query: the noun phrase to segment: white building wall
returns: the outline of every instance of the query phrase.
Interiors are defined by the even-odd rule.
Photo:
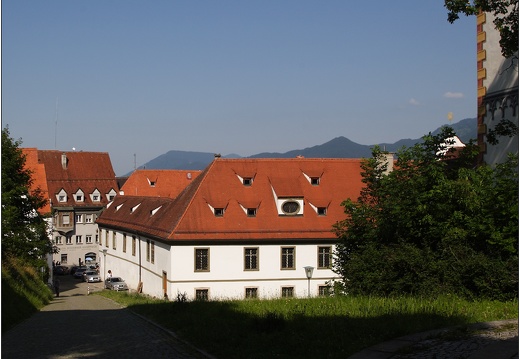
[[[175,300],[179,294],[186,295],[187,300],[194,300],[196,289],[208,289],[210,300],[235,299],[244,299],[246,287],[257,288],[259,298],[274,298],[281,297],[281,291],[284,286],[294,287],[294,297],[307,297],[309,281],[306,277],[304,267],[311,266],[315,268],[310,283],[310,296],[318,296],[320,286],[324,286],[332,279],[336,277],[331,269],[318,269],[318,246],[330,246],[325,244],[271,245],[228,245],[172,246],[154,240],[154,263],[146,260],[147,237],[136,237],[136,254],[132,256],[132,234],[127,234],[126,252],[123,252],[123,232],[116,232],[116,250],[112,245],[112,231],[108,231],[109,247],[105,243],[106,230],[103,229],[99,249],[100,253],[101,273],[106,275],[108,268],[112,271],[113,275],[122,277],[132,291],[136,291],[140,282],[142,282],[142,293],[163,299],[163,272],[166,272],[166,294],[170,300]],[[209,271],[195,272],[195,248],[209,248]],[[259,270],[244,270],[244,250],[246,248],[258,248],[259,258]],[[281,247],[295,247],[295,269],[281,269]],[[102,250],[106,250],[106,265],[104,261]]]

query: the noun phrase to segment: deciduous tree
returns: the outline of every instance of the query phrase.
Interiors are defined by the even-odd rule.
[[[11,138],[8,128],[3,128],[2,133],[1,155],[2,191],[2,260],[7,256],[14,256],[26,261],[41,265],[45,255],[52,252],[53,248],[47,234],[47,225],[42,215],[37,211],[47,203],[39,189],[32,191],[30,190],[32,182],[31,172],[24,167],[25,157],[20,148],[21,140],[16,141]]]
[[[428,135],[423,138],[423,142],[398,151],[394,171],[384,174],[383,152],[376,147],[371,158],[363,161],[362,174],[365,186],[358,200],[344,201],[346,219],[334,227],[339,238],[335,270],[343,279],[344,288],[347,292],[379,295],[404,294],[432,295],[449,292],[472,297],[476,296],[500,299],[518,296],[518,156],[495,168],[474,165],[478,149],[472,142],[455,156],[446,146],[454,134],[451,128],[445,127],[438,136]]]

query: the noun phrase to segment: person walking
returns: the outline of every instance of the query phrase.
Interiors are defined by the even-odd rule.
[[[54,281],[54,289],[57,297],[59,297],[60,289],[60,283],[59,279],[56,278]]]
[[[112,274],[111,270],[108,270],[108,278],[112,278]]]

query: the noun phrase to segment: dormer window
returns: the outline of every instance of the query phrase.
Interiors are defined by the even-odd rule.
[[[322,173],[316,172],[315,171],[313,175],[311,175],[307,173],[303,172],[303,174],[308,181],[312,186],[318,186],[320,185],[321,177],[323,175],[323,171]]]
[[[67,192],[66,194],[65,190],[61,189],[59,193],[56,196],[58,202],[63,203],[67,202]]]
[[[113,189],[112,188],[109,192],[109,193],[106,194],[106,198],[110,201],[114,200],[114,199],[116,195],[116,191]]]
[[[256,217],[256,212],[257,212],[256,208],[248,208],[247,211],[247,216],[250,217]]]
[[[224,214],[224,208],[214,208],[214,215],[217,217],[222,217]]]
[[[97,189],[90,195],[91,197],[92,202],[100,202],[101,198],[100,193]]]
[[[76,202],[83,202],[84,200],[84,194],[82,190],[80,189],[74,194],[74,198]]]
[[[244,186],[252,186],[254,180],[254,176],[251,176],[251,173],[249,173],[249,176],[242,176],[236,173],[236,175],[237,177]]]
[[[290,215],[294,215],[298,213],[300,209],[300,205],[297,201],[291,200],[287,200],[282,204],[281,208],[284,213],[285,214]]]
[[[325,216],[327,213],[327,208],[325,207],[318,207],[317,210],[317,214],[320,216]]]

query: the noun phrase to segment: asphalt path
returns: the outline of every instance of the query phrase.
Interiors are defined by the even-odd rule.
[[[209,357],[188,344],[181,341],[173,334],[135,314],[111,300],[98,295],[88,295],[95,291],[103,290],[103,283],[85,283],[68,275],[59,277],[61,284],[61,293],[48,305],[28,319],[3,334],[1,340],[1,357],[21,359],[26,358],[46,358],[51,359],[74,358],[153,358],[192,359]]]

